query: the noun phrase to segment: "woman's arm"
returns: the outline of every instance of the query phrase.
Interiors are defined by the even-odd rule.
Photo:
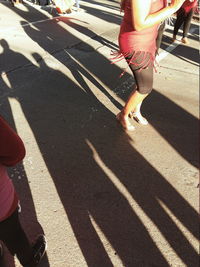
[[[170,6],[168,6],[153,14],[149,14],[152,1],[153,0],[131,0],[132,8],[132,20],[134,29],[137,31],[143,30],[143,29],[151,27],[159,23],[164,20],[168,17],[172,15],[174,13],[181,7],[185,0],[172,0]]]

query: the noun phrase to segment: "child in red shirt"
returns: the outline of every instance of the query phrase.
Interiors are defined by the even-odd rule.
[[[44,235],[41,235],[38,237],[33,245],[31,245],[20,223],[18,215],[18,198],[14,188],[13,184],[8,175],[6,167],[13,166],[19,162],[24,158],[25,154],[25,148],[23,143],[19,136],[14,132],[4,119],[0,115],[0,240],[5,244],[12,255],[16,255],[22,265],[28,267],[37,266],[44,254],[46,250],[46,241]],[[3,248],[0,243],[0,258],[4,257],[3,256]]]

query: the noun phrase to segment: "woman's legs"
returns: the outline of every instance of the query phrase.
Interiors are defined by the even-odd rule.
[[[153,66],[148,66],[148,67],[144,69],[140,69],[134,70],[134,65],[130,64],[130,67],[132,70],[136,81],[137,89],[132,92],[127,101],[124,107],[121,112],[117,115],[117,118],[125,129],[128,130],[134,130],[134,128],[129,121],[129,114],[136,111],[138,115],[142,117],[140,110],[141,105],[144,99],[148,96],[152,89],[153,83]]]

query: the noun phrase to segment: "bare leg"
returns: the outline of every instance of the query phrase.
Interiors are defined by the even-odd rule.
[[[148,123],[147,119],[142,116],[141,112],[141,108],[143,101],[139,103],[134,110],[131,111],[129,115],[130,118],[135,120],[140,124],[145,125],[149,124]],[[135,90],[137,90],[137,85],[135,85]]]
[[[129,98],[121,112],[118,115],[117,113],[117,118],[119,122],[120,122],[124,129],[131,131],[134,130],[134,126],[129,122],[129,115],[132,111],[136,109],[136,107],[149,95],[147,94],[141,94],[137,91],[133,91],[129,97]]]

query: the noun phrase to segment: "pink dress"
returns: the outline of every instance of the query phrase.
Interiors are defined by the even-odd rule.
[[[157,38],[159,23],[149,28],[141,30],[142,31],[137,31],[133,28],[132,19],[131,9],[132,9],[130,0],[125,0],[124,7],[124,15],[122,23],[120,28],[120,32],[118,40],[120,49],[118,58],[119,60],[124,57],[130,56],[131,55],[132,57],[129,62],[129,64],[138,64],[134,60],[134,55],[141,53],[143,54],[143,60],[139,63],[142,65],[142,61],[146,63],[143,68],[148,66],[149,64],[153,64],[155,58],[156,46],[156,38]],[[152,0],[151,6],[149,14],[155,13],[163,8],[167,5],[167,0]],[[147,54],[149,59],[148,61],[146,60]]]

